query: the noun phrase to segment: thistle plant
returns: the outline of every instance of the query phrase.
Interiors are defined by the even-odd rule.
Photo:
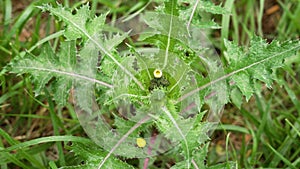
[[[46,4],[38,8],[50,13],[66,25],[63,31],[63,40],[58,51],[54,50],[50,44],[46,42],[43,46],[39,56],[34,56],[29,52],[24,56],[15,58],[10,65],[11,73],[28,74],[32,76],[36,94],[42,94],[44,88],[49,88],[57,104],[61,106],[65,105],[71,95],[78,118],[82,126],[95,145],[72,144],[69,148],[86,162],[72,167],[91,168],[134,168],[129,164],[122,161],[117,157],[124,159],[138,158],[145,169],[153,164],[156,157],[165,153],[169,154],[177,160],[173,168],[212,168],[235,167],[235,162],[229,162],[215,166],[207,166],[205,159],[209,143],[209,135],[217,124],[222,113],[223,106],[228,102],[232,102],[238,106],[243,98],[249,101],[258,84],[265,83],[268,87],[272,87],[272,83],[276,78],[276,70],[282,66],[285,58],[294,54],[300,47],[300,43],[296,41],[288,41],[281,43],[274,41],[269,44],[261,38],[254,35],[247,50],[225,39],[225,61],[221,61],[213,46],[206,37],[205,28],[220,28],[214,21],[204,22],[200,18],[202,11],[218,14],[229,14],[226,10],[208,1],[203,1],[202,5],[198,6],[199,1],[185,1],[169,0],[158,6],[155,12],[146,12],[125,20],[121,19],[111,24],[105,22],[107,14],[92,17],[88,3],[73,11],[60,5],[56,7]]]

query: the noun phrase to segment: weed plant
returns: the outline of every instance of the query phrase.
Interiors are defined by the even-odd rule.
[[[273,34],[264,34],[263,23],[267,1],[237,1],[229,0],[219,4],[208,1],[171,0],[165,1],[107,1],[73,2],[65,0],[62,4],[47,0],[34,1],[24,8],[18,16],[14,16],[13,1],[6,0],[0,2],[2,12],[0,16],[2,21],[0,48],[1,60],[1,89],[0,104],[1,108],[0,151],[0,168],[105,168],[109,169],[130,168],[213,168],[300,168],[299,148],[300,126],[299,77],[299,23],[297,19],[300,9],[299,3],[292,1],[278,1],[277,5],[282,9],[277,29]],[[24,36],[29,26],[31,36]],[[225,137],[217,142],[218,134]]]

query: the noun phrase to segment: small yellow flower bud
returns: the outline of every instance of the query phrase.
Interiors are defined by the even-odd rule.
[[[159,69],[155,69],[153,73],[155,78],[161,78],[162,76],[162,71]]]
[[[138,147],[142,148],[146,146],[146,140],[142,138],[137,138],[136,141],[136,145],[137,143]]]

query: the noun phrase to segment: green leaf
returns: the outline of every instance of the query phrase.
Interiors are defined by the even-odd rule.
[[[228,11],[220,5],[216,5],[210,1],[190,0],[180,0],[178,1],[179,11],[179,18],[180,18],[185,21],[189,21],[191,16],[192,18],[191,22],[195,25],[200,28],[204,28],[219,29],[222,27],[212,20],[211,21],[203,19],[208,17],[206,16],[202,16],[203,11],[214,14],[229,14],[230,12]]]
[[[73,164],[72,166],[67,166],[59,168],[62,169],[75,169],[79,168],[86,169],[91,169],[98,168],[100,162],[103,160],[107,153],[105,152],[96,145],[95,144],[91,144],[87,145],[78,143],[72,143],[72,145],[67,147],[67,148],[75,154],[75,158],[77,159],[77,164]],[[134,167],[116,158],[117,157],[110,156],[109,158],[102,167],[104,169],[120,168],[129,169],[134,169]]]
[[[239,108],[240,109],[243,102],[243,96],[240,90],[236,87],[234,87],[231,92],[230,95],[231,100],[235,106]]]
[[[36,87],[35,91],[36,95],[40,94],[42,89],[45,87],[52,78],[56,77],[56,82],[52,84],[52,88],[54,92],[54,98],[57,102],[57,103],[64,106],[68,97],[72,81],[72,74],[75,64],[75,41],[70,41],[68,42],[63,42],[62,44],[63,50],[61,50],[59,55],[55,57],[55,55],[49,44],[46,44],[43,48],[41,53],[39,57],[34,57],[27,55],[27,57],[15,61],[11,64],[12,68],[12,72],[20,74],[29,73],[36,83]]]
[[[209,0],[203,0],[205,1],[201,1],[199,5],[200,10],[203,10],[209,13],[216,14],[230,14],[230,12],[226,10],[226,9],[221,6],[223,4],[217,5],[216,5],[212,2]]]
[[[189,16],[190,16],[192,12],[193,8],[195,8],[196,3],[197,5],[196,10],[198,11],[196,12],[203,11],[214,14],[230,14],[230,12],[226,10],[226,9],[222,7],[222,4],[218,5],[216,5],[212,2],[209,0],[200,0],[198,3],[197,0],[178,0],[179,8],[180,6],[180,10],[181,16],[183,11],[189,11],[184,15]]]
[[[236,162],[228,161],[230,162],[223,163],[208,167],[208,169],[234,169],[238,168],[237,163]]]
[[[232,81],[233,79],[236,85],[240,90],[246,97],[246,101],[248,101],[252,95],[253,93],[253,89],[251,88],[253,88],[250,81],[249,76],[247,72],[240,72],[232,76]]]
[[[201,123],[195,124],[194,128],[190,130],[186,136],[187,141],[188,139],[188,144],[189,144],[192,150],[200,145],[201,145],[210,140],[209,136],[206,134],[210,131],[213,126],[213,124],[211,123],[203,122]]]
[[[194,150],[193,155],[192,153],[192,158],[193,158],[195,163],[199,169],[201,168],[205,169],[203,168],[207,168],[207,164],[205,162],[208,151],[209,143],[205,144],[202,146]]]
[[[80,62],[77,65],[78,71],[83,75],[95,78],[96,76],[97,66],[98,60],[99,50],[94,44],[94,43],[89,40],[88,40],[86,44],[82,48],[79,53],[80,58]],[[95,39],[97,39],[96,37]]]
[[[155,30],[147,30],[146,34],[147,33],[151,33],[151,35],[156,34],[164,35],[168,37],[169,38],[175,38],[182,41],[183,42],[187,42],[188,38],[188,32],[185,26],[181,26],[185,24],[184,21],[179,18],[172,15],[152,12],[146,12],[142,17],[146,24],[150,27],[154,29]],[[167,43],[165,43],[166,45],[167,47]]]
[[[94,32],[89,32],[92,30],[97,30],[99,27],[99,31],[103,25],[95,25],[101,21],[97,21],[89,23],[87,29],[87,22],[91,22],[89,21],[94,19],[90,17],[91,10],[90,12],[88,3],[85,5],[83,5],[80,9],[76,11],[77,13],[73,15],[71,12],[66,10],[63,6],[59,4],[57,8],[53,8],[53,7],[49,5],[45,5],[41,7],[40,8],[44,10],[50,11],[51,14],[56,16],[60,19],[64,21],[68,26],[65,34],[64,34],[67,38],[68,39],[74,39],[83,38],[85,43],[87,39],[88,40],[94,44],[103,54],[108,56],[111,60],[113,60],[115,64],[123,70],[126,74],[130,76],[137,85],[143,90],[145,90],[145,89],[140,81],[128,70],[115,58],[109,49],[112,49],[110,48],[107,49],[108,45],[102,44],[99,37],[100,36],[94,35]],[[96,27],[96,29],[91,29],[92,26]]]
[[[116,70],[116,66],[113,61],[112,61],[109,59],[103,59],[101,64],[100,68],[103,73],[109,77],[112,77],[114,73],[113,69],[114,70]]]
[[[104,24],[106,19],[107,13],[99,16],[100,17],[95,17],[91,16],[91,11],[89,10],[89,6],[88,4],[84,5],[80,8],[75,10],[76,13],[74,14],[68,9],[59,4],[57,8],[53,8],[51,5],[47,4],[43,6],[38,7],[40,8],[51,12],[51,14],[56,16],[67,24],[67,27],[65,32],[64,35],[68,40],[75,40],[79,38],[89,39],[88,35],[92,36],[102,30]]]
[[[224,56],[226,59],[229,65],[230,64],[232,66],[237,66],[237,65],[239,62],[240,58],[246,57],[245,56],[245,54],[242,47],[238,46],[238,44],[232,42],[227,40],[224,40],[224,45],[225,45],[227,50],[225,51],[224,52]]]
[[[16,58],[10,65],[12,69],[11,72],[21,74],[29,73],[33,79],[36,85],[35,89],[36,95],[40,94],[43,88],[47,86],[48,82],[52,79],[55,79],[54,83],[51,84],[51,88],[53,92],[55,101],[61,105],[65,105],[68,97],[69,97],[69,91],[75,79],[76,80],[85,82],[89,82],[89,84],[98,84],[103,85],[109,88],[111,85],[101,81],[95,79],[95,67],[97,62],[95,62],[96,57],[93,58],[91,54],[92,48],[94,49],[94,54],[98,55],[97,51],[93,45],[90,49],[88,45],[83,49],[80,56],[82,57],[82,64],[78,63],[78,66],[76,63],[76,50],[74,41],[67,41],[61,43],[61,49],[57,57],[48,43],[42,49],[40,56],[36,57],[31,56],[27,55],[23,58]]]
[[[275,40],[269,44],[264,40],[260,37],[254,36],[251,40],[249,49],[246,51],[241,47],[229,41],[225,40],[225,45],[227,50],[224,54],[227,60],[228,64],[227,73],[224,77],[230,77],[232,82],[237,86],[244,96],[246,96],[246,100],[249,100],[255,90],[253,85],[258,82],[256,81],[265,83],[271,89],[273,81],[277,79],[276,78],[275,73],[277,69],[283,66],[284,59],[294,54],[300,49],[300,45],[299,41],[287,41],[280,44],[277,40]]]
[[[210,21],[204,21],[193,19],[193,22],[191,22],[199,28],[202,29],[220,29],[221,27],[219,24],[212,20]]]
[[[63,106],[67,104],[67,101],[69,97],[71,86],[72,88],[72,79],[66,80],[66,78],[58,78],[55,82],[51,83],[51,88],[53,95],[54,100],[59,104],[57,105],[61,105]]]
[[[129,32],[121,34],[120,33],[113,35],[111,38],[107,39],[109,38],[104,38],[102,39],[106,39],[102,42],[105,48],[105,49],[109,50],[109,51],[113,49],[124,41],[129,35],[130,31]]]
[[[76,10],[76,14],[74,15],[73,16],[71,12],[64,10],[60,10],[60,8],[48,8],[48,10],[50,10],[53,15],[59,16],[55,14],[58,14],[59,12],[60,16],[64,15],[62,16],[65,16],[60,18],[66,23],[69,23],[66,21],[73,21],[74,25],[78,25],[76,26],[81,29],[86,30],[86,27],[87,19],[90,18],[89,13],[89,7],[88,5],[84,5],[78,10]],[[65,36],[68,40],[75,40],[82,37],[86,37],[85,36],[79,29],[77,29],[71,25],[68,25],[66,30],[64,34]]]
[[[179,15],[177,7],[177,0],[168,0],[164,2],[165,8],[164,12],[167,14],[174,15],[172,16],[177,16]]]
[[[95,35],[95,34],[100,32],[103,28],[103,27],[105,24],[106,18],[109,13],[110,12],[106,12],[108,13],[102,14],[101,15],[97,17],[97,16],[93,18],[91,18],[91,21],[86,23],[86,28],[90,35]]]
[[[170,168],[173,169],[187,169],[187,164],[185,160],[183,161],[176,162],[176,164]]]
[[[115,115],[114,116],[115,120],[114,121],[114,126],[115,126],[118,128],[116,129],[120,135],[125,134],[137,123],[133,121],[129,121],[119,117]],[[149,126],[151,126],[154,124],[150,123],[146,123],[142,124],[142,125],[130,134],[134,137],[135,137],[139,136],[139,132],[140,133],[143,131],[149,130]]]

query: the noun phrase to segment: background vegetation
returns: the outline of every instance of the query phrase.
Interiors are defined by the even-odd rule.
[[[26,51],[39,46],[38,42],[42,39],[54,33],[58,36],[64,25],[56,20],[47,13],[42,12],[37,6],[46,3],[56,4],[50,0],[29,1],[4,0],[0,2],[0,17],[1,21],[0,34],[0,65],[2,72],[0,77],[1,81],[0,96],[0,134],[1,138],[0,147],[0,162],[1,168],[50,168],[60,167],[74,163],[79,159],[73,153],[69,151],[70,147],[67,142],[63,143],[61,141],[73,141],[78,143],[77,150],[73,148],[73,152],[79,151],[86,152],[86,156],[96,155],[98,151],[88,151],[87,145],[92,145],[91,141],[86,138],[85,134],[78,121],[72,105],[61,107],[53,102],[49,92],[35,97],[33,84],[28,75],[20,77],[5,71],[4,67],[15,57]],[[278,70],[276,82],[272,84],[270,89],[265,84],[247,101],[236,101],[232,104],[227,104],[221,120],[221,124],[212,136],[206,161],[208,166],[228,161],[236,161],[239,168],[300,168],[300,87],[300,61],[299,52],[286,59],[283,67]],[[248,46],[253,34],[259,35],[270,42],[275,39],[281,41],[293,39],[299,39],[300,31],[300,2],[296,0],[213,0],[215,4],[220,4],[232,14],[216,15],[208,13],[204,14],[205,18],[214,19],[222,28],[210,30],[207,34],[224,60],[225,47],[222,38],[232,40],[243,46]],[[129,1],[90,0],[91,9],[94,14],[105,13],[109,10],[108,19],[114,19],[126,16],[140,10],[153,10],[161,2],[157,0],[150,3],[146,0],[142,1],[127,0]],[[174,163],[174,159],[160,159],[152,165],[161,168],[170,168]],[[62,5],[75,9],[88,1],[73,1],[63,0]],[[138,162],[129,159],[128,164],[139,167]],[[54,37],[53,44],[58,45],[61,39]],[[81,156],[81,160],[85,158]]]

